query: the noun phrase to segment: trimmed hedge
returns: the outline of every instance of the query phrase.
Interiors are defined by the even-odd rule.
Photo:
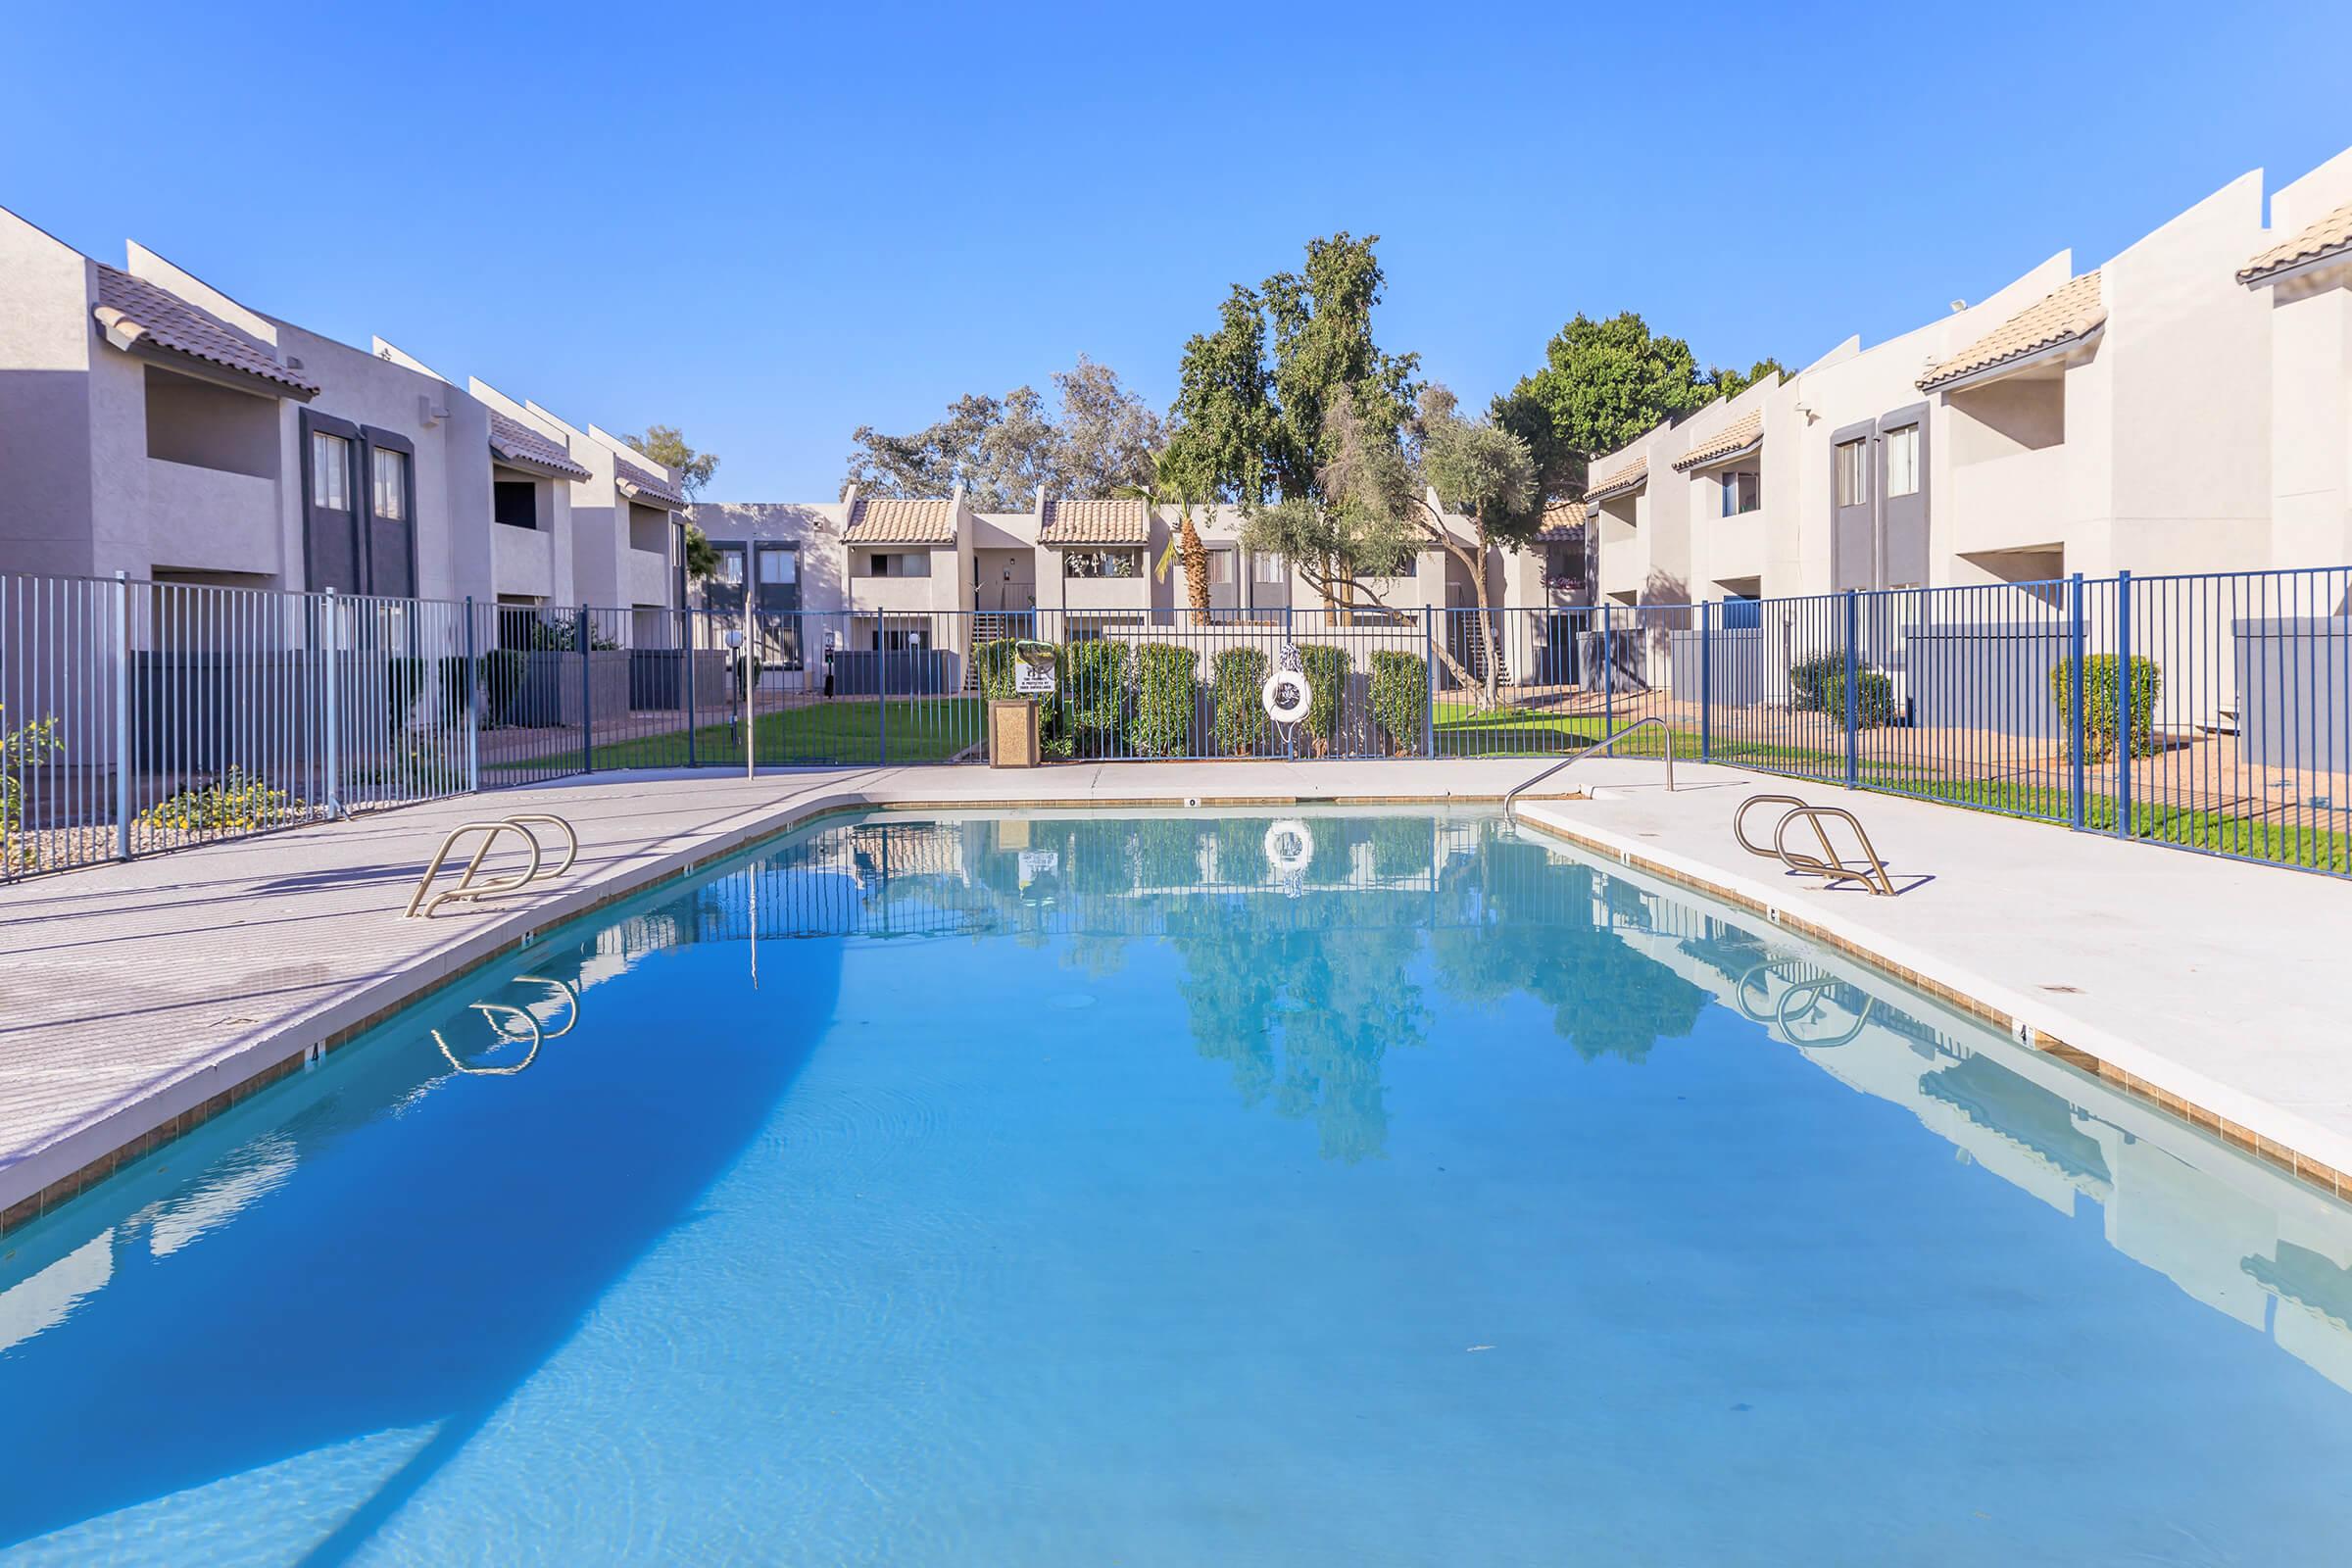
[[[2096,655],[2082,660],[2084,759],[2101,762],[2115,757],[2119,736],[2119,658],[2113,655]],[[2161,749],[2154,736],[2153,715],[2161,690],[2161,671],[2154,660],[2134,655],[2131,674],[2132,757],[2155,756]],[[2071,742],[2072,732],[2070,660],[2051,667],[2048,678],[2063,732]]]
[[[1373,715],[1382,733],[1388,737],[1394,755],[1411,755],[1420,749],[1428,712],[1428,666],[1423,657],[1393,650],[1376,650],[1370,654],[1370,700]]]
[[[1116,755],[1128,709],[1129,645],[1111,639],[1082,639],[1063,645],[1059,659],[1058,706],[1065,730],[1053,754],[1058,757],[1101,757]]]
[[[1132,751],[1137,756],[1179,756],[1189,751],[1196,702],[1196,684],[1199,657],[1193,649],[1167,644],[1143,644],[1136,647],[1136,700],[1127,729]]]
[[[1855,707],[1856,725],[1860,728],[1884,727],[1894,724],[1896,717],[1891,678],[1880,670],[1865,668],[1858,672],[1858,689]],[[1845,676],[1841,662],[1839,667],[1824,685],[1822,694],[1826,711],[1842,723],[1846,712]]]
[[[1311,690],[1310,706],[1304,723],[1311,741],[1313,756],[1329,756],[1339,736],[1342,719],[1344,694],[1350,667],[1347,650],[1337,646],[1311,644],[1300,647],[1299,654]]]
[[[1242,757],[1255,753],[1266,740],[1269,722],[1262,704],[1262,688],[1268,672],[1268,660],[1263,650],[1236,646],[1217,653],[1212,662],[1213,729],[1216,754]]]
[[[1831,681],[1837,681],[1839,691],[1835,710],[1843,713],[1842,680],[1846,662],[1844,653],[1831,653],[1808,658],[1791,665],[1788,672],[1790,688],[1789,707],[1794,711],[1833,711],[1829,692]]]

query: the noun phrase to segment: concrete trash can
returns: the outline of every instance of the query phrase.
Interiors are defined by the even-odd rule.
[[[1042,764],[1038,704],[1032,698],[992,699],[988,705],[989,760],[991,767],[1036,767]]]

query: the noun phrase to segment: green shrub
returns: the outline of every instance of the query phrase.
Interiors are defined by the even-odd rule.
[[[1844,653],[1840,652],[1810,657],[1791,665],[1788,674],[1790,689],[1789,707],[1796,711],[1833,711],[1829,691],[1832,680],[1838,683],[1839,692],[1835,710],[1842,712],[1842,684],[1846,662]]]
[[[1057,702],[1062,735],[1051,754],[1060,757],[1099,757],[1115,755],[1128,705],[1129,646],[1123,642],[1107,639],[1084,639],[1065,644],[1060,652]]]
[[[1039,641],[1007,638],[983,642],[974,649],[972,657],[982,698],[988,702],[1017,699],[1015,676],[1021,648],[1046,649],[1052,654],[1056,675],[1055,697],[1039,701],[1040,747],[1044,755],[1065,759],[1072,754],[1066,727],[1062,722],[1062,654],[1059,648]]]
[[[1350,665],[1347,650],[1339,646],[1307,645],[1298,649],[1311,690],[1310,706],[1304,722],[1315,757],[1327,756],[1333,749],[1340,733],[1344,696]]]
[[[1250,756],[1265,742],[1269,724],[1261,700],[1269,664],[1263,650],[1237,646],[1217,653],[1212,662],[1213,724],[1216,754],[1227,756]]]
[[[66,747],[58,734],[58,720],[53,714],[11,729],[0,725],[0,865],[18,861],[32,864],[39,853],[35,844],[20,838],[24,803],[20,792],[22,776],[28,767],[41,764],[53,753],[63,753]],[[0,707],[0,720],[5,718],[5,709]]]
[[[1008,700],[1017,695],[1014,688],[1014,670],[1017,660],[1017,643],[1011,639],[997,639],[983,642],[976,646],[972,656],[981,695],[988,700]]]
[[[1884,727],[1895,722],[1896,713],[1891,680],[1885,672],[1864,667],[1858,674],[1855,718],[1858,728]],[[1823,686],[1822,697],[1825,710],[1842,723],[1846,713],[1845,673],[1841,663]]]
[[[1428,666],[1423,657],[1394,650],[1375,650],[1370,656],[1370,704],[1380,731],[1388,738],[1393,755],[1410,755],[1420,751],[1427,717],[1428,688]]]
[[[1173,645],[1146,644],[1137,646],[1137,695],[1127,733],[1135,756],[1182,756],[1190,747],[1196,701],[1196,685],[1199,657],[1194,650]]]
[[[232,765],[219,780],[179,792],[139,811],[136,822],[150,831],[170,830],[192,833],[248,831],[302,819],[310,813],[305,802]]]
[[[2084,760],[2102,761],[2115,757],[2119,736],[2119,659],[2113,655],[2096,655],[2082,660]],[[2131,756],[2137,757],[2155,756],[2161,749],[2154,735],[2153,717],[2161,688],[2161,671],[2154,661],[2135,655],[2132,661],[2130,699],[2132,725]],[[2048,677],[2063,732],[2071,739],[2073,733],[2071,662],[2062,662],[2051,669]]]

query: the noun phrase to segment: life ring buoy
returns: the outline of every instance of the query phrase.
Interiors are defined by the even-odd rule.
[[[1311,706],[1312,692],[1304,673],[1294,670],[1278,670],[1267,677],[1261,689],[1261,700],[1266,712],[1277,723],[1296,724],[1305,717]]]
[[[1269,862],[1278,874],[1287,877],[1303,874],[1312,859],[1315,845],[1311,831],[1305,823],[1297,819],[1282,819],[1271,824],[1264,837],[1263,849]]]

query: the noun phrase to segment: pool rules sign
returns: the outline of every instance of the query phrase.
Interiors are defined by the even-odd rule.
[[[1056,689],[1056,679],[1054,650],[1048,645],[1024,645],[1017,650],[1013,667],[1013,689],[1016,695],[1044,697],[1054,695]]]

